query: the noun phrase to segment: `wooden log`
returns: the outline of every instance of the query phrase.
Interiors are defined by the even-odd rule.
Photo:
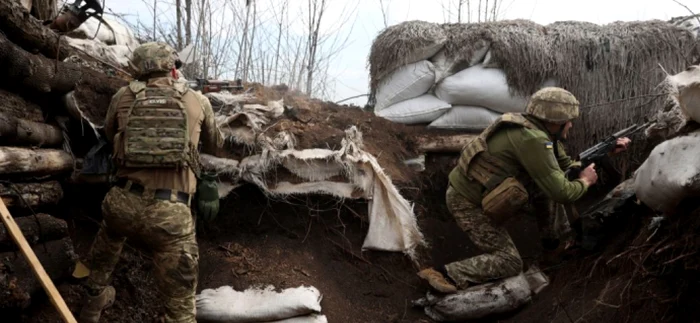
[[[7,253],[0,253],[0,292],[0,309],[25,309],[31,304],[32,296],[43,292],[41,283],[36,277],[28,262],[21,253],[15,252],[9,252]],[[36,245],[32,249],[48,276],[57,284],[60,278],[66,276],[71,266],[77,258],[72,245],[71,239],[67,237],[60,240],[51,241],[44,244]]]
[[[0,89],[0,113],[17,118],[23,119],[36,122],[44,122],[45,120],[41,107],[33,102],[28,101],[19,95],[2,89]]]
[[[63,197],[63,191],[62,187],[58,181],[49,181],[41,183],[24,183],[4,184],[0,183],[0,197],[5,204],[9,207],[28,208],[26,207],[34,208],[39,206],[52,205],[56,205]]]
[[[57,146],[61,144],[64,138],[62,130],[56,126],[17,118],[6,114],[0,113],[0,139],[3,143],[20,145],[43,146]]]
[[[35,216],[28,216],[14,219],[23,234],[30,245],[61,239],[68,236],[68,227],[66,221],[43,213],[40,213]],[[0,251],[4,252],[17,250],[17,246],[4,225],[0,227]]]
[[[0,174],[14,174],[43,175],[58,174],[70,171],[73,167],[73,160],[71,156],[63,150],[51,149],[31,149],[15,147],[0,147]]]
[[[28,89],[35,92],[46,93],[64,94],[73,90],[82,77],[82,73],[79,65],[49,59],[43,56],[29,53],[12,42],[4,35],[0,32],[0,72],[3,76],[2,81],[9,87],[23,90]],[[16,3],[16,1],[0,1],[0,3]],[[0,21],[4,13],[0,12]]]
[[[73,54],[73,49],[68,43],[65,37],[61,37],[47,27],[43,25],[41,21],[32,16],[22,5],[19,1],[13,0],[0,1],[0,30],[15,43],[30,52],[41,52],[45,57],[62,60]]]
[[[450,152],[459,153],[465,145],[478,136],[478,134],[458,134],[456,135],[438,135],[424,136],[417,138],[418,150],[425,152]]]

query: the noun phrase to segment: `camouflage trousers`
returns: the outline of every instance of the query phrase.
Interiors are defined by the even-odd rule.
[[[166,322],[195,322],[195,296],[198,274],[198,247],[195,236],[195,227],[190,208],[184,204],[138,196],[119,187],[113,187],[106,196],[102,204],[103,222],[89,253],[91,272],[88,281],[88,287],[94,291],[100,291],[108,286],[111,275],[118,261],[124,244],[127,239],[140,242],[153,253],[156,285],[163,298]]]
[[[480,207],[471,203],[451,187],[446,192],[446,202],[449,210],[460,227],[483,254],[447,264],[445,268],[449,277],[461,288],[494,280],[518,275],[523,269],[523,262],[517,249],[505,227],[493,224],[490,218],[483,213]],[[534,203],[531,210],[536,212],[542,238],[556,239],[562,237],[570,232],[569,225],[564,209],[553,202],[540,199],[538,203]]]

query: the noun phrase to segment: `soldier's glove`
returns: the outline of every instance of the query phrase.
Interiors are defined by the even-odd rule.
[[[210,222],[215,219],[219,211],[220,206],[219,203],[219,198],[217,180],[216,174],[203,172],[200,176],[197,188],[197,214],[204,222]]]

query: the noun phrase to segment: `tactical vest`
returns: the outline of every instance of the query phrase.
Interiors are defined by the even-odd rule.
[[[191,147],[189,135],[188,114],[182,99],[183,95],[187,92],[187,88],[174,86],[169,88],[155,87],[147,87],[143,82],[132,82],[128,87],[136,96],[135,100],[127,112],[126,123],[123,133],[124,141],[122,165],[128,167],[151,168],[174,168],[191,166]]]
[[[462,174],[471,180],[475,180],[481,183],[486,188],[485,195],[508,177],[522,177],[518,169],[500,159],[495,157],[488,152],[487,140],[497,131],[505,126],[511,126],[524,127],[532,129],[538,129],[536,125],[527,119],[522,114],[506,113],[501,116],[478,136],[464,147],[458,162],[458,166]]]

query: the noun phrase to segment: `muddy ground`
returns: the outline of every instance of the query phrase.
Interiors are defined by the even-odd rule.
[[[200,227],[198,238],[200,245],[200,280],[198,290],[228,285],[240,290],[255,285],[271,284],[279,288],[295,287],[304,284],[316,286],[323,294],[322,307],[330,322],[431,322],[420,310],[411,307],[411,301],[421,297],[426,290],[415,274],[417,270],[407,256],[395,253],[360,250],[368,226],[366,202],[348,202],[344,204],[325,196],[305,196],[284,201],[271,201],[251,184],[238,189],[222,206],[223,210],[212,228]],[[446,211],[443,198],[446,175],[455,159],[449,156],[436,156],[427,160],[433,166],[420,175],[415,187],[402,186],[402,193],[416,202],[416,210],[422,229],[433,248],[421,252],[423,265],[455,260],[474,254],[474,248]],[[150,271],[152,267],[149,255],[138,251],[137,246],[128,246],[114,274],[114,285],[119,296],[116,304],[105,312],[105,322],[155,322],[159,316],[159,300]],[[81,256],[85,255],[96,232],[99,219],[99,197],[106,192],[106,186],[98,190],[92,185],[89,194],[83,188],[75,187],[66,193],[65,205],[80,206],[69,211],[76,250]],[[521,218],[508,225],[525,261],[530,262],[541,255],[535,220],[530,218]],[[65,282],[60,288],[70,308],[78,313],[82,290],[78,282]],[[27,322],[59,322],[49,304],[42,304],[21,320]],[[526,315],[531,322],[540,321],[531,313]],[[521,322],[522,314],[511,318],[513,322]],[[84,201],[91,201],[89,209],[85,207]]]
[[[356,125],[363,133],[367,150],[377,156],[404,195],[414,203],[420,226],[431,248],[419,250],[420,264],[418,268],[403,254],[360,250],[368,227],[366,201],[340,201],[324,196],[303,196],[271,201],[252,185],[241,186],[222,202],[222,210],[213,226],[197,228],[200,251],[199,290],[229,285],[239,290],[258,285],[273,285],[278,288],[313,285],[323,293],[322,312],[332,322],[431,322],[420,309],[412,308],[411,301],[422,297],[427,289],[415,275],[419,268],[460,259],[475,254],[476,250],[448,213],[444,201],[448,173],[455,166],[456,154],[431,154],[426,158],[426,171],[418,172],[402,164],[402,160],[418,157],[412,139],[425,132],[423,127],[409,127],[389,122],[357,109],[334,106],[311,100],[303,100],[279,92],[274,97],[285,96],[286,104],[305,107],[293,119],[278,123],[276,127],[297,130],[300,148],[337,148],[347,126]],[[612,295],[616,291],[627,291],[619,273],[635,268],[597,265],[625,252],[643,221],[637,218],[635,227],[621,226],[617,244],[613,244],[602,253],[581,253],[558,264],[542,268],[551,280],[551,285],[533,299],[533,303],[516,313],[496,319],[503,322],[600,322],[614,316],[616,321],[645,322],[664,321],[661,311],[672,307],[668,305],[653,306],[643,300],[632,304],[654,313],[622,314],[636,311],[630,304],[622,305],[599,295]],[[155,322],[159,320],[161,302],[152,277],[150,255],[141,252],[138,246],[128,244],[115,271],[113,284],[117,291],[117,303],[104,313],[104,322]],[[65,197],[55,215],[68,221],[77,253],[84,258],[96,233],[100,219],[100,203],[107,190],[106,185],[64,185]],[[508,224],[508,228],[526,264],[540,260],[542,255],[535,218],[521,217]],[[37,301],[29,310],[9,316],[11,322],[60,322],[50,303]],[[81,282],[68,280],[57,285],[72,311],[79,313],[82,294]],[[580,203],[579,210],[583,210],[610,190],[610,186],[591,190],[586,199]],[[666,292],[665,288],[645,285],[633,290],[649,290]]]

